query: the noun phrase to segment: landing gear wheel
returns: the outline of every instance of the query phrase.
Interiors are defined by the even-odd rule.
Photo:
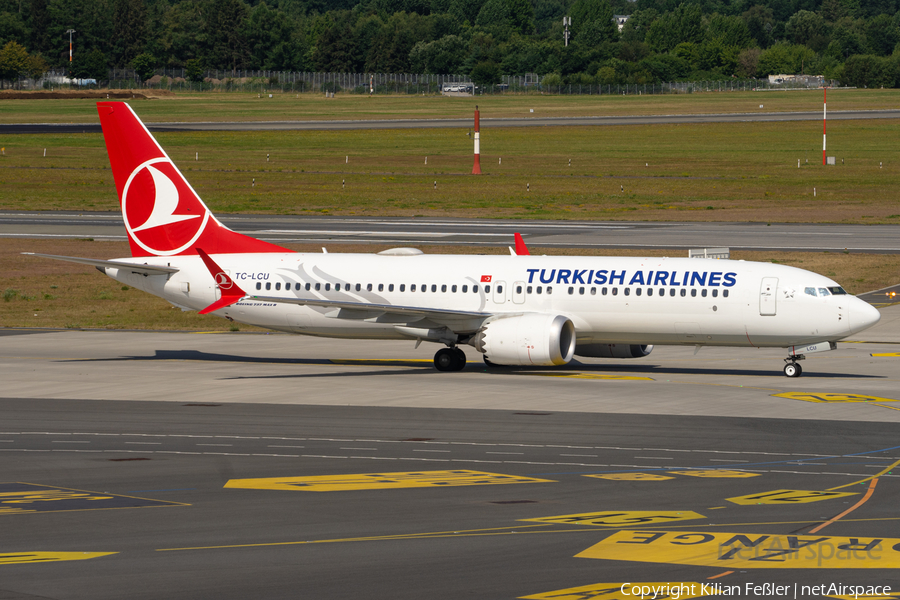
[[[802,373],[802,369],[800,365],[796,363],[787,363],[784,368],[784,373],[787,377],[794,378],[799,377]]]
[[[457,348],[441,348],[435,355],[434,360],[435,368],[439,371],[460,371],[465,365],[465,354]]]

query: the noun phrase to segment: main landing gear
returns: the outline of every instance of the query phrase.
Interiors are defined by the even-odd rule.
[[[804,360],[806,356],[802,355],[793,355],[784,359],[786,364],[783,370],[785,375],[788,377],[793,378],[799,377],[802,373],[802,368],[797,361]]]
[[[456,347],[446,347],[439,350],[434,357],[434,362],[435,368],[439,371],[460,371],[465,367],[466,361],[466,355],[462,350]]]

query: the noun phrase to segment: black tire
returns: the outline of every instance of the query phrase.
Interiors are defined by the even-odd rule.
[[[453,349],[457,356],[458,364],[455,370],[459,371],[464,369],[465,365],[466,365],[467,359],[465,352],[461,349],[457,347],[453,348]]]
[[[784,368],[784,373],[787,377],[791,378],[795,378],[800,376],[802,372],[802,369],[799,364],[795,363],[787,363]]]
[[[443,372],[459,370],[458,363],[460,361],[455,348],[442,348],[434,355],[434,364],[436,369]]]

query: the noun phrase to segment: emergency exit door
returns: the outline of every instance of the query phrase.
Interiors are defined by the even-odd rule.
[[[777,298],[776,294],[778,278],[772,277],[764,277],[761,282],[760,295],[760,304],[759,308],[761,316],[772,316],[776,315],[776,306]]]

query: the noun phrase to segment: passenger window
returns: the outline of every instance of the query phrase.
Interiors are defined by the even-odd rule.
[[[596,295],[596,291],[597,291],[596,287],[592,287],[590,292],[592,296],[593,295]]]
[[[452,285],[451,290],[452,293],[456,293],[457,291],[457,285]]]
[[[370,282],[368,285],[367,283],[367,291],[371,292],[373,288],[373,286]]]
[[[503,293],[503,289],[502,285],[498,285],[497,288],[496,292],[499,293]]]
[[[636,292],[635,290],[636,296],[641,296],[642,294],[642,289],[640,288],[636,288]],[[626,295],[628,295],[628,291],[626,288]]]
[[[527,286],[526,288],[526,292],[527,294],[531,294],[533,293],[533,289],[532,286]]]
[[[712,292],[712,297],[717,297],[718,295],[718,291],[717,289],[713,289]]]
[[[695,289],[691,289],[691,295],[692,297],[696,297],[697,295],[697,290]]]
[[[447,285],[445,284],[444,283],[441,287],[441,291],[442,293],[446,293],[447,291]]]
[[[380,283],[378,285],[378,291],[381,292],[384,290],[384,284]]]
[[[676,291],[675,288],[670,288],[670,296],[673,297],[676,295]]]
[[[271,290],[271,284],[272,283],[268,282],[266,284],[266,290]]]
[[[701,294],[702,297],[706,297],[707,295],[707,289],[703,288],[705,289],[702,289]]]
[[[618,289],[617,287],[613,287],[612,290],[612,295],[615,296],[618,294]]]
[[[680,291],[680,295],[685,298],[687,290],[685,289],[681,289]]]
[[[473,285],[472,288],[472,292],[473,294],[477,294],[478,292],[478,287],[477,285]]]
[[[579,295],[584,295],[585,291],[585,289],[584,287],[580,287],[579,290]]]
[[[816,288],[812,287],[806,287],[805,290],[805,294],[812,296],[817,296],[816,292]]]
[[[568,287],[568,294],[571,295],[574,293],[574,288],[572,287]]]
[[[658,295],[661,296],[665,296],[665,289],[660,288],[658,291]]]
[[[463,285],[461,289],[461,290],[463,293],[467,293],[468,291],[468,287],[467,285]]]
[[[340,291],[341,289],[341,285],[342,284],[338,283],[336,284],[335,285],[335,291]]]
[[[486,285],[482,287],[484,287],[484,292],[487,293],[485,294],[490,293],[490,285]]]
[[[393,292],[394,290],[394,284],[389,284],[388,289],[389,292]]]
[[[361,290],[361,284],[357,283],[355,287],[355,291],[360,292]]]
[[[404,292],[405,290],[405,284],[400,284],[399,289],[400,292]]]
[[[602,289],[602,295],[607,295],[607,288],[605,287],[603,288]]]
[[[548,295],[552,294],[552,288],[551,286],[547,286],[546,289],[546,294]]]
[[[330,283],[326,283],[325,286],[325,291],[330,291],[331,287],[331,285]]]
[[[537,294],[542,294],[542,286],[537,286],[536,291]]]
[[[416,290],[416,284],[411,284],[410,286],[410,290],[411,292],[415,292]]]
[[[296,283],[295,284],[295,289],[296,291],[300,291],[302,287],[302,284],[298,282]]]
[[[311,285],[310,283],[306,283],[305,285],[305,289],[306,291],[310,291],[311,287]]]
[[[825,288],[819,288],[818,290],[819,292],[819,296],[823,296],[822,297],[830,295],[827,289]]]
[[[521,285],[518,285],[516,288],[516,294],[521,294],[523,289]]]
[[[432,293],[436,293],[437,291],[437,286],[434,284],[432,284],[431,287],[431,291]]]
[[[422,284],[421,286],[421,290],[423,293],[427,292],[427,284]]]
[[[624,287],[624,294],[625,296],[629,296],[630,294],[630,288],[626,287],[625,289]]]
[[[727,298],[729,295],[729,291],[730,290],[726,289],[724,290],[723,291],[723,297]]]
[[[257,282],[256,284],[256,288],[257,290],[261,290],[262,285],[261,282]]]
[[[275,289],[278,291],[280,291],[281,287],[281,283],[279,282],[278,281],[275,285]]]

